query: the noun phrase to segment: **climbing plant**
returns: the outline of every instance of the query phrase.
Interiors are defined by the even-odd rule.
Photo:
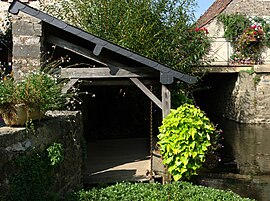
[[[189,104],[185,104],[175,109],[171,110],[171,113],[163,120],[162,124],[159,128],[160,133],[158,136],[159,141],[158,144],[160,147],[160,151],[163,158],[163,162],[168,168],[168,170],[176,181],[184,177],[185,178],[189,179],[192,175],[196,175],[198,171],[202,166],[205,161],[207,154],[212,152],[218,148],[219,131],[217,131],[215,127],[211,122],[206,116],[203,111],[193,105]]]
[[[265,18],[257,17],[249,17],[244,15],[238,14],[232,14],[230,15],[222,14],[218,17],[218,21],[222,22],[224,26],[224,37],[229,41],[230,41],[233,47],[234,51],[231,57],[231,62],[241,64],[259,64],[263,62],[261,57],[265,47],[270,47],[270,20]]]
[[[51,200],[53,195],[48,191],[53,182],[52,172],[55,167],[60,164],[63,159],[63,151],[64,153],[63,145],[59,143],[55,143],[50,146],[43,152],[38,152],[28,155],[23,155],[16,159],[15,164],[18,170],[15,174],[11,176],[10,181],[10,192],[8,196],[7,200],[14,201],[38,201]]]

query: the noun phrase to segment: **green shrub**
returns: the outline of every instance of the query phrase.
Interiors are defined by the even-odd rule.
[[[252,199],[242,198],[238,195],[230,191],[219,190],[207,187],[193,185],[187,182],[173,182],[172,184],[168,184],[164,185],[157,183],[119,183],[115,185],[99,189],[97,188],[87,191],[83,190],[78,192],[73,195],[72,201],[103,201],[107,200],[112,201],[118,200],[125,201],[161,201],[183,201],[207,201],[220,200],[247,201]]]
[[[10,191],[8,196],[3,200],[12,201],[45,201],[54,200],[55,193],[49,192],[49,187],[50,188],[54,181],[53,174],[54,168],[58,166],[63,159],[64,150],[63,149],[63,145],[60,143],[54,143],[45,150],[46,151],[40,152],[36,152],[35,149],[33,154],[27,155],[23,155],[19,157],[14,161],[17,171],[9,178],[10,184]]]
[[[160,152],[163,158],[163,163],[168,166],[168,170],[172,175],[175,181],[177,181],[183,177],[187,178],[189,179],[192,175],[196,175],[198,169],[202,166],[205,161],[206,155],[216,149],[218,145],[218,133],[215,127],[211,122],[205,115],[203,111],[193,105],[188,104],[184,104],[175,110],[171,110],[171,113],[164,119],[162,124],[159,128],[160,133],[158,136],[159,140],[158,144],[160,147]]]

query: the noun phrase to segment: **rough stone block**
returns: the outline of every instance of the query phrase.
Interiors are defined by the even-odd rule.
[[[40,24],[35,23],[27,21],[19,20],[13,22],[13,27],[12,31],[13,35],[22,36],[41,36],[42,34],[42,25]]]
[[[26,36],[14,36],[13,39],[13,44],[16,45],[35,45],[39,46],[40,44],[40,37]]]
[[[17,170],[11,162],[21,155],[22,153],[31,154],[31,150],[35,150],[35,152],[43,151],[55,142],[62,143],[64,147],[64,159],[54,173],[54,183],[48,191],[51,192],[59,193],[63,195],[75,188],[82,185],[81,184],[82,152],[80,143],[83,131],[81,111],[56,111],[52,112],[48,112],[45,119],[35,123],[35,128],[36,130],[35,135],[30,132],[26,132],[25,128],[0,127],[0,194],[0,198],[8,194],[9,184],[9,177]]]
[[[14,58],[40,58],[41,54],[41,47],[38,45],[18,45],[14,44],[13,49],[13,54]]]

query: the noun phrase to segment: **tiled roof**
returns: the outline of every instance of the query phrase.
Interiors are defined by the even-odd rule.
[[[93,53],[98,56],[103,49],[107,49],[117,54],[125,57],[128,59],[141,63],[141,64],[159,71],[160,73],[160,82],[163,84],[171,84],[174,82],[174,78],[178,79],[191,84],[196,82],[198,78],[184,74],[169,67],[159,63],[155,61],[145,57],[125,48],[110,42],[94,35],[83,30],[68,24],[48,14],[36,9],[29,6],[17,0],[14,0],[12,4],[11,4],[9,8],[9,12],[13,14],[17,14],[21,11],[36,18],[41,20],[46,23],[63,30],[67,32],[90,42],[94,44],[96,48],[95,48]]]
[[[198,27],[202,27],[209,23],[212,20],[222,12],[233,0],[216,0],[208,9],[202,16],[198,19],[197,24]]]

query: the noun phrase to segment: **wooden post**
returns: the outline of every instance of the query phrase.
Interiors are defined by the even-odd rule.
[[[168,88],[164,85],[162,85],[162,111],[163,119],[170,113],[171,105],[171,93]]]
[[[171,105],[171,93],[169,89],[164,85],[162,85],[162,111],[163,119],[170,113]],[[163,168],[163,184],[170,183],[171,179],[171,175],[169,174],[168,169],[165,165]]]

